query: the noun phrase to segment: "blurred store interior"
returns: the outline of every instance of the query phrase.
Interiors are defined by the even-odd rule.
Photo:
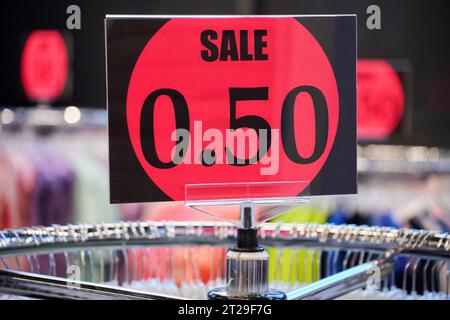
[[[145,204],[114,206],[108,204],[107,156],[104,42],[103,20],[106,13],[153,14],[318,14],[356,13],[358,17],[358,76],[359,196],[312,200],[325,210],[329,220],[337,207],[345,211],[345,220],[369,224],[381,223],[376,215],[391,214],[396,225],[420,226],[431,222],[431,215],[442,220],[442,227],[450,225],[450,155],[448,149],[450,145],[450,73],[448,61],[450,46],[446,40],[448,29],[446,15],[450,6],[447,1],[435,1],[423,11],[423,1],[377,1],[382,13],[381,30],[369,30],[366,26],[367,8],[371,1],[213,1],[78,1],[82,16],[80,30],[69,31],[66,27],[68,1],[44,1],[34,2],[20,0],[1,2],[1,31],[3,44],[0,53],[1,72],[0,76],[1,134],[1,226],[11,228],[40,224],[90,222],[155,218]],[[38,93],[26,88],[22,63],[24,58],[26,40],[40,31],[52,31],[62,36],[67,62],[66,67],[61,67],[62,89],[55,83],[45,95],[50,95],[49,103],[37,102],[33,95]],[[173,217],[181,220],[186,212]],[[50,168],[49,161],[56,164]]]
[[[366,8],[374,2],[370,0],[317,1],[295,0],[282,1],[264,0],[204,1],[120,0],[76,1],[82,12],[81,29],[70,31],[66,29],[67,8],[74,1],[60,0],[25,1],[17,0],[0,2],[0,30],[2,42],[0,56],[0,229],[10,229],[28,226],[76,223],[111,222],[125,220],[209,220],[213,218],[183,207],[184,203],[174,203],[109,205],[108,159],[103,16],[108,13],[133,14],[253,14],[257,15],[280,14],[323,14],[356,13],[358,17],[358,158],[359,195],[313,198],[310,203],[277,217],[274,221],[349,224],[450,231],[450,63],[450,44],[448,40],[450,2],[446,0],[427,2],[422,0],[376,1],[382,12],[381,30],[369,30],[366,26]],[[59,69],[53,71],[54,82],[50,88],[35,88],[28,82],[24,55],[33,55],[30,40],[34,35],[59,38],[61,51]],[[44,48],[40,57],[45,60]]]

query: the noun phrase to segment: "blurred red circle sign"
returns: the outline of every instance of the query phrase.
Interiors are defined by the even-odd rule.
[[[311,182],[322,168],[332,148],[338,126],[339,110],[338,90],[333,69],[323,49],[311,33],[299,22],[292,17],[274,18],[218,18],[198,19],[180,18],[171,20],[159,29],[142,51],[135,65],[129,84],[126,103],[128,131],[136,156],[147,174],[161,190],[174,200],[185,200],[185,184],[303,181]],[[227,130],[239,128],[247,130],[258,129],[278,130],[279,134],[272,133],[269,153],[252,165],[233,165],[225,163],[226,154],[221,154],[220,149],[230,149],[229,141],[217,142],[215,152],[216,162],[207,164],[195,162],[213,141],[203,134],[210,128],[225,137]],[[184,154],[184,162],[175,164],[172,160],[175,142],[170,138],[175,129],[187,129],[191,133],[189,150]],[[267,196],[295,196],[303,191],[297,184],[289,188],[269,188],[263,192]],[[236,198],[256,195],[244,188],[236,188],[226,196]],[[272,172],[260,170],[269,166],[265,161],[270,155],[275,163]],[[247,151],[248,159],[254,156],[251,151]],[[220,196],[214,193],[210,198]]]
[[[389,137],[395,130],[398,126],[404,114],[404,96],[403,87],[398,75],[394,69],[387,61],[381,60],[367,60],[363,59],[358,61],[357,83],[358,87],[358,138],[365,139],[383,139]]]
[[[38,30],[31,33],[26,40],[23,51],[21,61],[21,77],[24,90],[29,100],[40,102],[51,102],[57,100],[62,94],[66,85],[68,74],[68,50],[64,39],[60,32],[53,30]]]

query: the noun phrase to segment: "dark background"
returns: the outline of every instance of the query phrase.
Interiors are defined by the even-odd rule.
[[[0,5],[0,31],[1,39],[0,62],[0,106],[30,105],[25,98],[21,89],[19,75],[19,62],[23,38],[30,30],[47,28],[66,30],[66,8],[73,3],[81,7],[82,30],[66,31],[73,42],[73,91],[71,97],[57,104],[71,104],[83,107],[105,107],[104,34],[103,21],[106,13],[117,14],[313,14],[356,13],[358,17],[359,58],[408,59],[413,67],[413,103],[412,136],[393,139],[394,143],[434,145],[450,147],[450,62],[449,24],[450,1],[446,0],[377,0],[298,0],[284,1],[280,0],[198,1],[181,0],[177,1],[161,0],[84,0],[80,1],[52,0],[1,0]],[[366,25],[366,8],[373,3],[381,7],[382,30],[367,30]]]

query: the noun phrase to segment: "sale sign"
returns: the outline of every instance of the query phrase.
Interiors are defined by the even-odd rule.
[[[238,17],[226,16],[190,17],[106,16],[106,27],[111,203],[128,202],[186,200],[188,186],[204,186],[197,200],[296,197],[306,190],[312,195],[356,193],[356,17],[349,15],[339,16],[270,16]],[[217,191],[219,185],[227,186],[221,191]]]
[[[357,73],[358,93],[357,97],[358,113],[358,139],[361,141],[385,140],[394,134],[402,132],[407,124],[409,107],[407,108],[408,89],[407,80],[411,75],[403,65],[407,64],[396,61],[396,65],[380,59],[359,59],[357,66],[358,71]]]

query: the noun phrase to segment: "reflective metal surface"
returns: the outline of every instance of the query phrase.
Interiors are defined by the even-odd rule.
[[[389,275],[393,267],[393,263],[390,256],[388,258],[376,260],[371,262],[365,263],[320,280],[297,290],[287,293],[287,300],[325,300],[334,299],[361,288],[367,287],[369,281],[373,280],[379,282]]]
[[[1,292],[8,294],[17,295],[33,298],[42,299],[55,299],[82,300],[86,299],[95,300],[153,300],[157,299],[162,300],[182,299],[183,298],[128,289],[127,289],[92,283],[41,275],[15,271],[0,270],[0,284]]]
[[[133,246],[182,245],[194,246],[203,245],[235,245],[236,233],[236,227],[227,223],[190,223],[124,222],[106,224],[41,227],[0,231],[0,257],[14,256],[21,254],[61,252],[65,252],[82,248]],[[300,247],[362,249],[381,252],[391,249],[403,248],[401,254],[416,255],[437,259],[450,257],[450,234],[420,230],[400,229],[347,225],[292,224],[274,223],[268,223],[261,226],[259,243],[266,247]]]
[[[237,297],[242,296],[246,296],[250,294],[259,294],[267,292],[269,290],[268,279],[268,263],[269,256],[266,251],[256,252],[241,252],[230,250],[227,255],[227,271],[226,275],[227,291],[230,295]]]

